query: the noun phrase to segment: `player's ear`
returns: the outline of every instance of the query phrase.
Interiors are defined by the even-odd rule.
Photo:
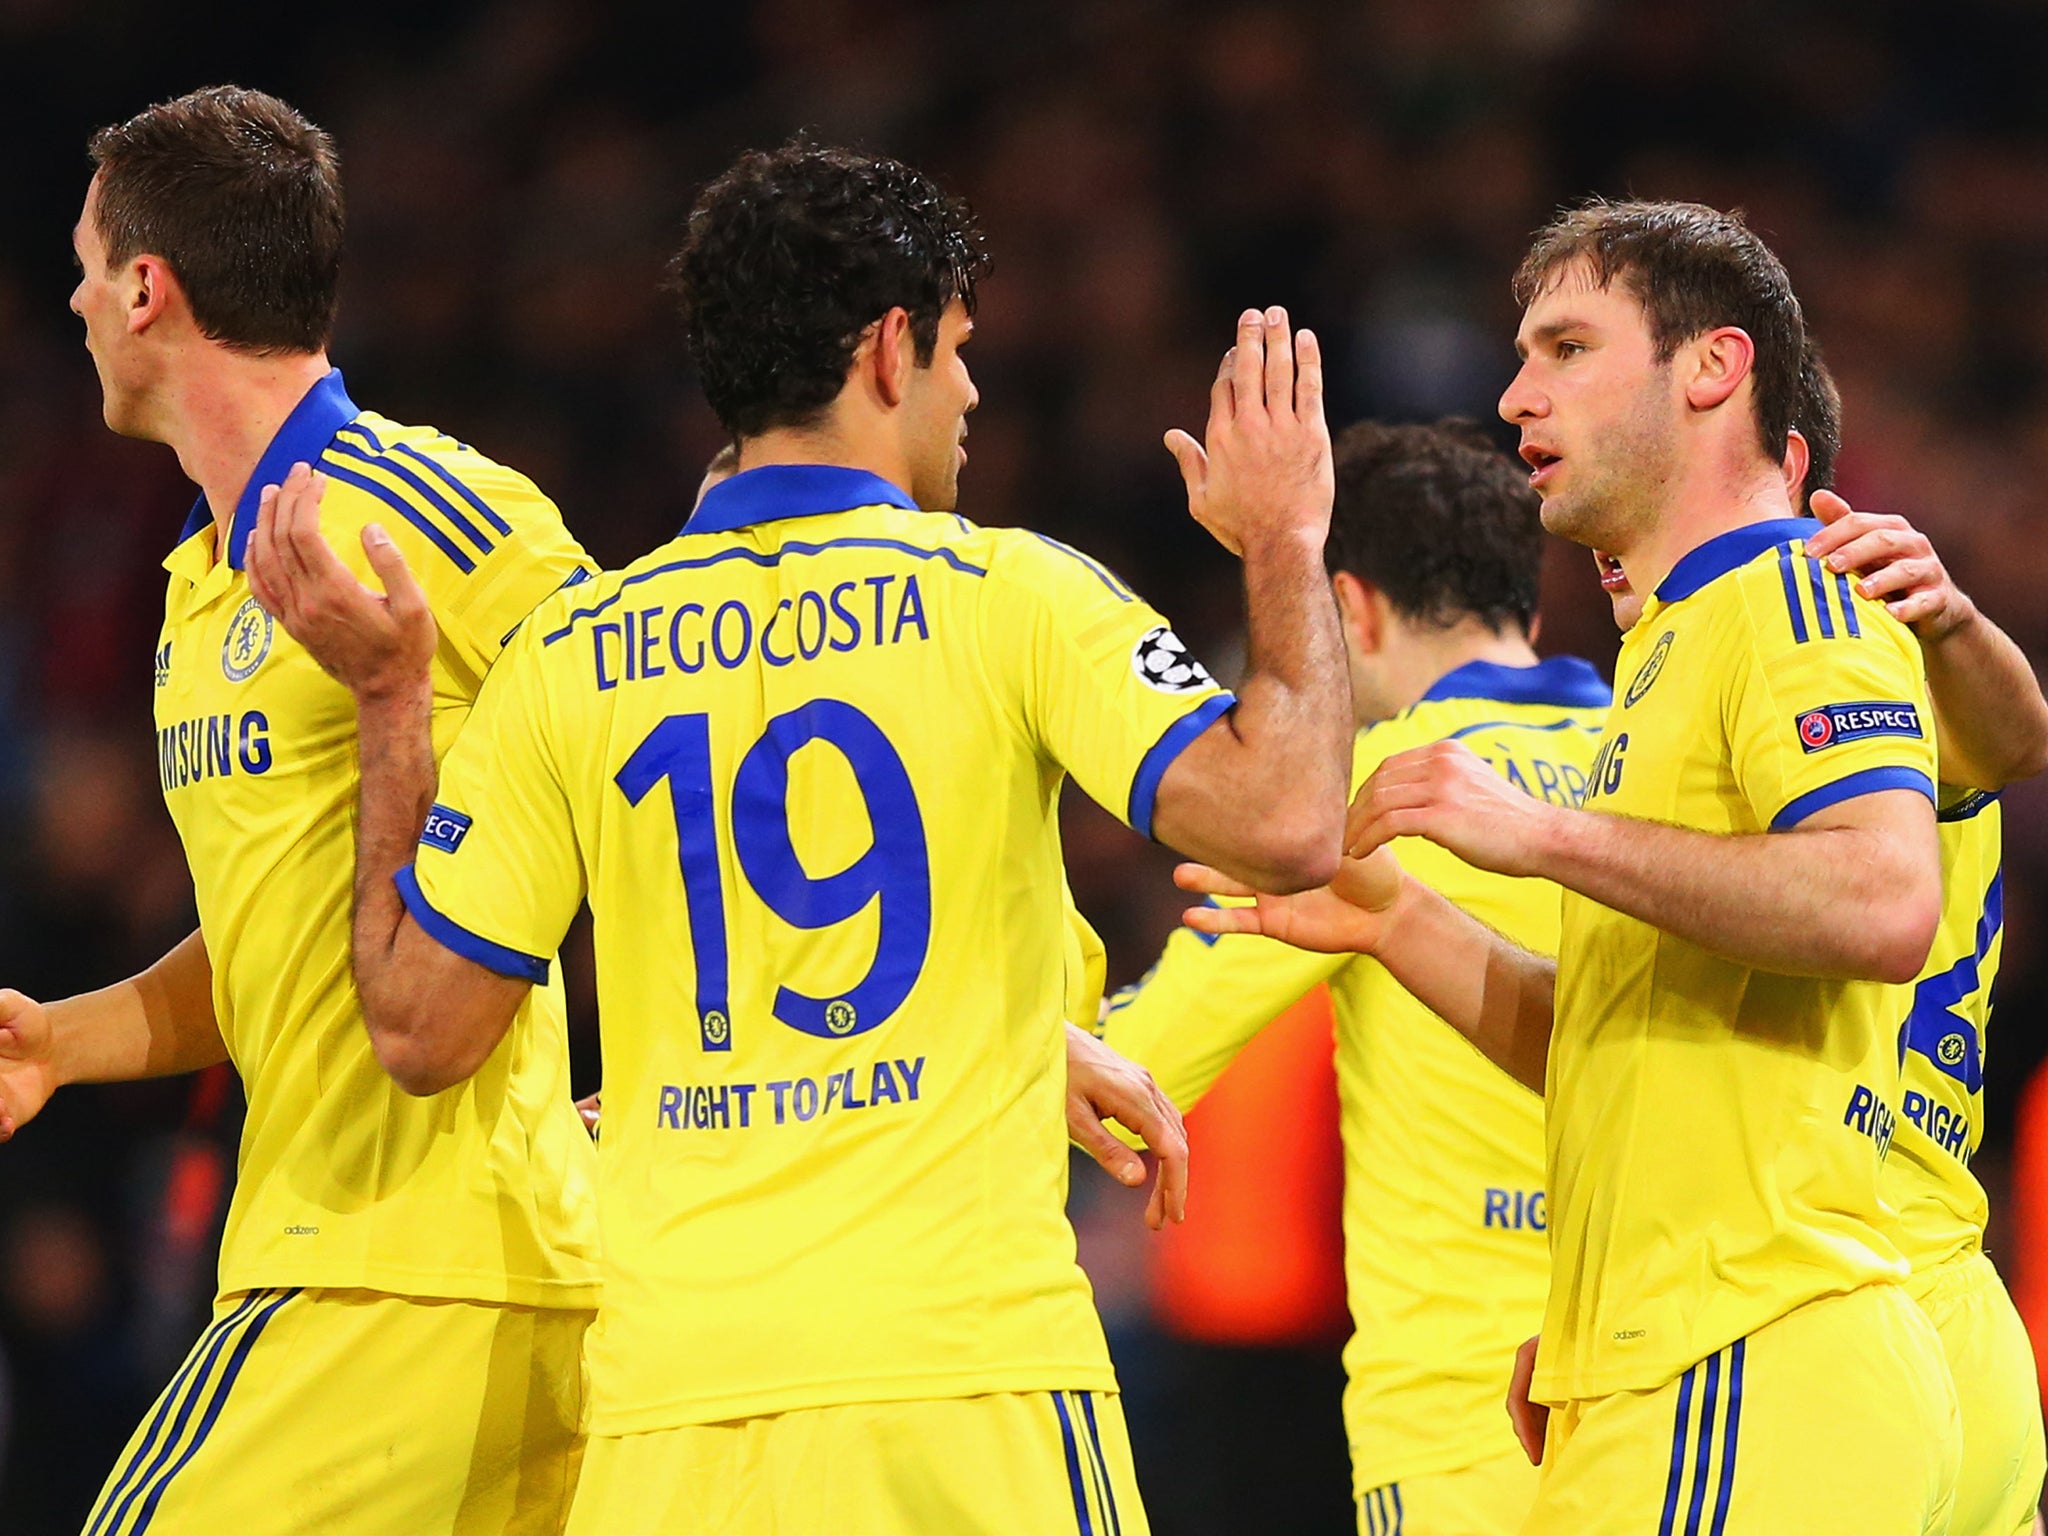
[[[916,366],[916,345],[909,314],[905,308],[898,306],[890,309],[877,324],[874,333],[874,351],[871,365],[876,389],[884,404],[892,408],[901,404],[909,385],[911,370]]]
[[[145,254],[134,258],[128,263],[124,276],[128,299],[127,328],[131,334],[139,334],[160,320],[176,302],[182,302],[182,290],[172,269],[161,257]]]
[[[1331,578],[1347,645],[1354,655],[1375,655],[1383,646],[1387,614],[1383,594],[1351,572],[1339,570]]]
[[[1782,463],[1782,473],[1796,515],[1809,515],[1803,486],[1811,463],[1811,451],[1808,442],[1798,428],[1789,429],[1786,451]]]
[[[1681,351],[1686,370],[1684,380],[1687,404],[1695,410],[1708,411],[1728,401],[1753,372],[1755,349],[1753,339],[1741,327],[1723,326],[1704,333]]]

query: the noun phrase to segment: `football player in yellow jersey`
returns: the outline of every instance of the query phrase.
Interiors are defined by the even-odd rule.
[[[951,515],[974,390],[961,356],[983,253],[965,210],[901,164],[801,143],[744,158],[700,197],[676,269],[691,349],[711,404],[738,442],[740,474],[707,494],[680,537],[627,569],[542,606],[507,652],[438,784],[425,737],[427,614],[395,550],[370,538],[384,599],[340,568],[313,526],[318,483],[301,467],[274,501],[255,556],[270,602],[356,690],[363,741],[355,969],[378,1052],[401,1083],[426,1092],[463,1079],[494,1046],[586,890],[594,913],[607,1094],[599,1173],[606,1291],[589,1350],[593,1412],[572,1531],[1143,1532],[1110,1362],[1064,1218],[1065,963],[1056,801],[1066,772],[1137,829],[1299,889],[1335,868],[1348,761],[1341,638],[1320,559],[1332,492],[1316,345],[1278,310],[1247,312],[1214,390],[1207,446],[1173,435],[1196,515],[1245,561],[1251,668],[1235,701],[1194,664],[1159,616],[1095,561],[1023,529],[981,529]]]
[[[1499,1409],[1516,1348],[1539,1322],[1548,1271],[1540,1098],[1477,1053],[1368,958],[1315,954],[1254,936],[1215,937],[1183,928],[1140,984],[1118,993],[1105,1020],[1104,1041],[1148,1068],[1183,1109],[1197,1100],[1258,1031],[1319,981],[1332,987],[1345,1153],[1345,1249],[1354,1334],[1346,1349],[1345,1415],[1362,1536],[1482,1536],[1518,1526],[1537,1481]],[[1344,623],[1352,684],[1355,784],[1388,756],[1430,740],[1465,740],[1518,789],[1565,805],[1578,801],[1610,693],[1588,664],[1566,657],[1539,662],[1530,642],[1543,540],[1536,495],[1490,442],[1470,426],[1390,427],[1364,422],[1336,442],[1337,491],[1326,560]],[[1456,904],[1535,951],[1556,952],[1559,892],[1554,885],[1477,871],[1432,844],[1403,843],[1405,866]]]
[[[1989,1201],[1968,1165],[1981,1137],[1981,1091],[1990,998],[2003,936],[1999,790],[2048,766],[2048,701],[2022,651],[1956,587],[1928,539],[1900,516],[1855,512],[1835,493],[1821,488],[1810,499],[1821,526],[1804,545],[1829,571],[1854,577],[1860,594],[1878,600],[1920,640],[1933,704],[1941,772],[1939,822],[1944,880],[1943,920],[1904,1027],[1901,1091],[1881,1188],[1900,1216],[1899,1242],[1913,1272],[1907,1284],[1940,1333],[1962,1415],[1962,1455],[1949,1536],[2012,1536],[2035,1529],[2044,1469],[2042,1411],[2025,1328],[1983,1244]],[[1811,451],[1806,484],[1826,487],[1840,434],[1839,399],[1823,363],[1809,356],[1793,458]],[[1617,562],[1600,554],[1601,577],[1622,630],[1632,629],[1644,606]],[[1540,1446],[1540,1414],[1530,1414],[1525,1436]]]
[[[581,1343],[598,1298],[593,1154],[568,1100],[567,1048],[560,992],[536,989],[476,1077],[430,1100],[398,1092],[373,1055],[348,969],[350,813],[356,785],[354,702],[256,603],[244,567],[261,488],[295,461],[319,461],[333,480],[327,514],[339,531],[381,521],[415,564],[440,637],[429,663],[433,739],[447,745],[503,644],[538,601],[590,571],[553,505],[526,479],[439,434],[358,409],[328,361],[343,207],[329,138],[274,97],[223,87],[159,105],[93,139],[94,174],[74,237],[82,277],[74,295],[114,430],[170,445],[202,493],[173,552],[155,672],[158,773],[194,877],[200,930],[138,978],[47,1006],[0,992],[0,1130],[12,1135],[62,1083],[161,1075],[232,1060],[249,1105],[222,1251],[215,1318],[121,1455],[85,1528],[93,1536],[322,1533],[557,1532],[563,1525],[580,1455]]]
[[[1780,263],[1738,219],[1690,204],[1594,204],[1565,214],[1539,237],[1519,276],[1523,368],[1503,398],[1552,529],[1613,553],[1647,602],[1623,646],[1615,703],[1582,811],[1517,796],[1456,744],[1429,746],[1383,763],[1354,802],[1345,861],[1333,891],[1188,914],[1205,931],[1261,931],[1311,947],[1367,951],[1497,1061],[1545,1093],[1553,1274],[1532,1395],[1554,1407],[1529,1532],[1938,1532],[1947,1529],[1960,1450],[1956,1400],[1938,1336],[1898,1282],[1908,1273],[1878,1181],[1898,1102],[1898,1028],[1941,915],[1931,714],[1912,633],[1802,551],[1814,522],[1793,518],[1781,460],[1798,397],[1804,322]],[[1416,834],[1497,873],[1548,875],[1567,889],[1557,961],[1522,950],[1401,874],[1385,843]],[[1242,885],[1190,868],[1183,881],[1218,894]]]

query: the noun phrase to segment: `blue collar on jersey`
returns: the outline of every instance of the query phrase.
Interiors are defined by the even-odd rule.
[[[1574,656],[1556,656],[1530,666],[1510,666],[1484,661],[1469,662],[1442,676],[1422,697],[1424,702],[1473,698],[1505,703],[1605,709],[1611,702],[1611,691],[1591,664]]]
[[[917,511],[916,505],[899,487],[868,471],[832,465],[787,464],[762,466],[736,475],[709,490],[684,525],[684,534],[726,532],[768,521],[824,514],[879,504]]]
[[[1790,518],[1764,521],[1730,530],[1706,541],[1679,560],[1654,593],[1660,602],[1675,602],[1688,597],[1721,576],[1742,567],[1769,548],[1811,536],[1824,525],[1812,518]]]
[[[305,462],[315,467],[337,432],[362,413],[346,392],[340,370],[336,367],[315,383],[287,417],[260,458],[240,496],[231,521],[227,549],[227,563],[237,571],[243,568],[248,540],[255,527],[262,489],[267,485],[282,484],[294,463]],[[202,530],[214,515],[203,493],[194,504],[178,540],[180,544]]]

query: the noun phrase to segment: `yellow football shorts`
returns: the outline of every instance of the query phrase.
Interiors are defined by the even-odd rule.
[[[1751,1536],[1938,1536],[1947,1530],[1962,1440],[1957,1405],[1939,1338],[1923,1313],[1897,1284],[1884,1283],[1809,1302],[1699,1363],[1662,1388],[1566,1403],[1550,1415],[1544,1460],[1525,1536]]]
[[[362,1291],[280,1289],[232,1293],[216,1300],[214,1319],[121,1454],[84,1528],[88,1536],[473,1536],[560,1532],[573,1494],[581,1452],[582,1340],[591,1312],[415,1299]]]
[[[1505,1536],[1520,1529],[1530,1509],[1539,1473],[1519,1448],[1460,1469],[1404,1479],[1358,1494],[1359,1536]]]
[[[1950,1260],[1908,1280],[1906,1288],[1933,1322],[1947,1358],[1961,1411],[1962,1453],[1949,1536],[2023,1536],[2031,1530],[2044,1482],[2044,1444],[2042,1412],[2032,1348],[2026,1330],[1991,1260],[1978,1252]]]
[[[1056,1392],[834,1406],[729,1422],[590,1439],[568,1531],[575,1536],[979,1536],[1149,1536],[1117,1394]]]

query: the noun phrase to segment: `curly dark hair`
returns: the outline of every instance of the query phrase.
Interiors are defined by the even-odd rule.
[[[724,428],[737,439],[812,422],[839,394],[864,329],[898,306],[908,311],[919,363],[931,362],[941,314],[956,296],[973,313],[976,283],[990,268],[983,238],[969,210],[926,175],[897,161],[798,138],[773,151],[751,151],[703,191],[690,214],[686,242],[670,263],[671,286],[679,298],[690,350],[707,398]]]
[[[1347,571],[1382,590],[1399,613],[1413,621],[1446,628],[1475,617],[1497,633],[1512,627],[1526,632],[1536,611],[1543,536],[1538,498],[1525,477],[1473,421],[1453,418],[1430,425],[1393,425],[1365,420],[1344,431],[1335,444],[1336,496],[1324,560],[1330,572]]]
[[[337,308],[344,210],[336,152],[331,137],[286,103],[265,93],[228,85],[206,88],[157,105],[94,134],[88,148],[99,179],[95,218],[110,268],[143,254],[160,256],[178,276],[197,325],[208,338],[257,355],[321,351],[332,336]]]
[[[1572,262],[1584,261],[1601,289],[1619,279],[1643,308],[1660,363],[1669,361],[1680,345],[1719,326],[1741,327],[1754,343],[1753,397],[1759,442],[1769,460],[1780,461],[1799,401],[1799,372],[1805,353],[1805,317],[1782,263],[1736,211],[1726,212],[1695,203],[1593,200],[1562,212],[1537,235],[1514,279],[1515,298],[1525,307],[1550,286]]]
[[[1839,390],[1816,342],[1809,336],[1801,364],[1798,396],[1792,423],[1806,440],[1809,448],[1809,467],[1799,492],[1797,514],[1807,516],[1809,499],[1818,490],[1833,489],[1835,469],[1842,442],[1842,404]]]

